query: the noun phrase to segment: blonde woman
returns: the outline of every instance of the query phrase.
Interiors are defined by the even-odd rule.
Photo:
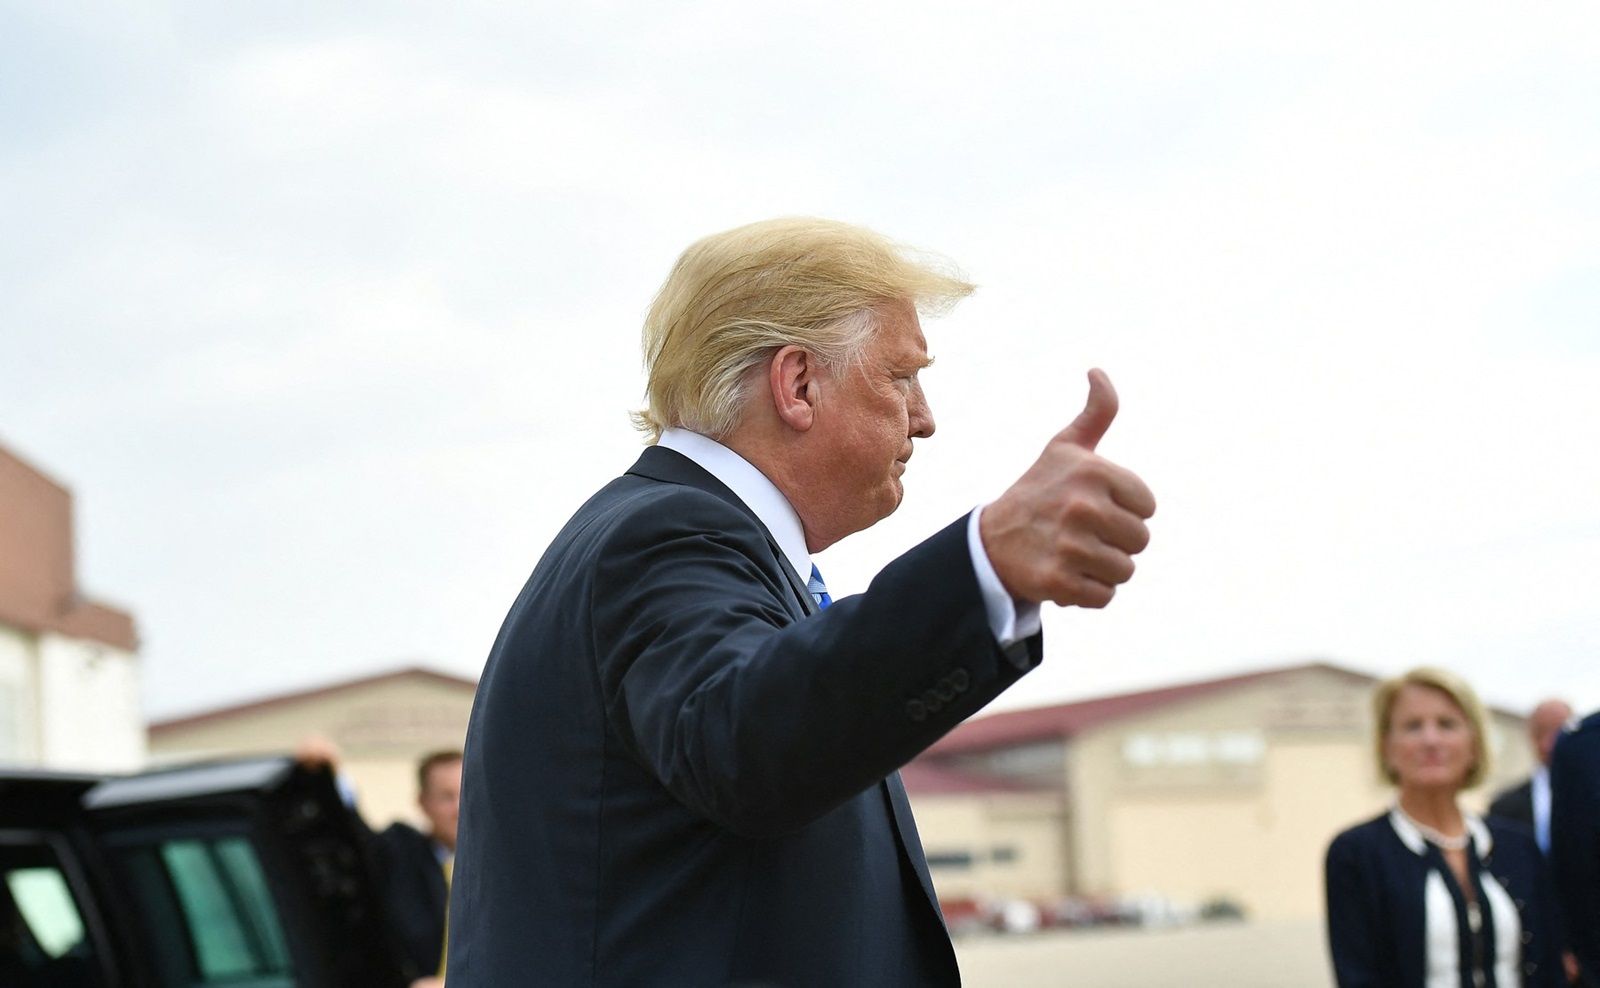
[[[1326,869],[1329,943],[1338,988],[1558,988],[1566,983],[1561,967],[1552,893],[1545,865],[1529,830],[1512,823],[1486,822],[1460,808],[1459,792],[1480,783],[1487,774],[1486,717],[1476,695],[1462,679],[1440,669],[1419,668],[1381,685],[1374,699],[1374,742],[1379,770],[1397,789],[1390,811],[1340,834],[1327,851]]]

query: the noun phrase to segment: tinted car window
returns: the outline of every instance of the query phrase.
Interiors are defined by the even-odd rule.
[[[84,918],[54,849],[43,843],[24,841],[0,843],[0,984],[12,988],[55,988],[61,986],[96,986],[102,984],[95,955],[86,932]]]
[[[6,871],[5,882],[21,919],[44,954],[55,959],[65,955],[85,940],[85,928],[65,879],[60,871],[53,867],[20,867]]]
[[[236,835],[174,838],[119,849],[147,925],[154,933],[153,943],[164,980],[174,984],[247,986],[269,988],[294,985],[291,957],[257,851],[248,836]]]
[[[288,952],[274,912],[260,864],[250,843],[240,836],[213,841],[177,840],[162,844],[160,853],[178,896],[194,942],[201,977],[208,983],[288,973],[290,969]]]

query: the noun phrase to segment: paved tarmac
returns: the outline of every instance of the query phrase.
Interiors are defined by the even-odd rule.
[[[1062,930],[1020,935],[974,935],[956,939],[956,948],[965,988],[1184,988],[1333,988],[1320,920],[1263,922],[1232,922],[1159,929]]]

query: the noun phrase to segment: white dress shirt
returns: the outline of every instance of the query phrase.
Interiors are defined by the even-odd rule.
[[[1535,838],[1541,852],[1548,856],[1550,843],[1551,801],[1551,792],[1548,766],[1540,765],[1535,769],[1530,779],[1530,790]]]
[[[739,454],[708,437],[683,429],[669,428],[663,432],[657,444],[686,456],[730,489],[757,517],[772,536],[803,585],[808,580],[813,566],[800,519],[787,499],[769,479]],[[982,545],[978,527],[982,505],[969,514],[966,538],[985,605],[989,626],[1001,648],[1008,648],[1038,632],[1041,626],[1040,607],[1037,603],[1015,601],[1002,585]]]

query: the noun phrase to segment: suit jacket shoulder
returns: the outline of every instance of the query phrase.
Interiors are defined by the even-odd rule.
[[[1525,781],[1519,785],[1507,788],[1496,795],[1490,804],[1488,811],[1490,815],[1520,822],[1532,827],[1534,820],[1531,781]]]
[[[777,983],[792,985],[948,985],[960,980],[896,769],[1010,685],[1041,659],[1039,638],[1010,653],[992,639],[961,519],[885,567],[865,594],[843,597],[821,613],[769,534],[747,507],[705,471],[672,450],[650,448],[629,471],[589,498],[553,541],[508,613],[481,679],[465,747],[461,835],[453,896],[450,980],[508,984],[536,969],[554,983],[578,985]]]
[[[865,594],[844,598],[809,619],[810,597],[794,587],[792,569],[747,510],[691,486],[649,491],[649,510],[632,510],[607,528],[588,572],[598,679],[619,737],[683,803],[733,831],[755,835],[793,830],[884,778],[1026,671],[1002,653],[989,630],[962,520],[889,565]],[[723,717],[721,712],[763,710],[759,729]],[[778,789],[750,785],[756,779],[785,780]]]

